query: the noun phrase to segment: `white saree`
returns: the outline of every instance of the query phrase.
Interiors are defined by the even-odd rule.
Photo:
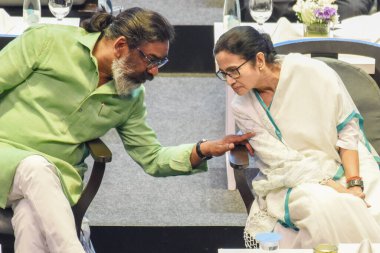
[[[263,175],[253,181],[253,188],[257,196],[253,204],[246,224],[245,237],[247,245],[258,232],[280,231],[284,237],[279,246],[285,248],[309,248],[321,243],[356,243],[366,238],[380,244],[380,175],[378,165],[374,158],[377,154],[361,133],[358,147],[360,163],[360,174],[364,181],[366,200],[372,207],[367,208],[363,200],[350,194],[339,193],[327,186],[319,184],[323,179],[333,178],[345,185],[345,180],[337,145],[339,132],[350,122],[357,122],[361,117],[345,87],[335,71],[322,62],[297,54],[291,54],[283,58],[279,82],[270,107],[266,107],[257,91],[252,91],[243,96],[235,96],[232,106],[238,127],[244,132],[256,132],[250,143],[255,150],[255,164]]]

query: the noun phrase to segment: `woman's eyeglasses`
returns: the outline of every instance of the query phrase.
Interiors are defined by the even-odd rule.
[[[240,68],[245,64],[251,60],[249,59],[237,67],[231,70],[227,71],[218,70],[215,74],[220,80],[225,81],[227,80],[227,76],[232,77],[230,78],[237,79],[240,75],[239,68]]]
[[[148,70],[156,67],[160,68],[166,64],[166,63],[170,60],[166,57],[159,59],[153,59],[145,54],[141,49],[137,48],[136,49],[140,55],[147,63],[148,64],[147,67]]]

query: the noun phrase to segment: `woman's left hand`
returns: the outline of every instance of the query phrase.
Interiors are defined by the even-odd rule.
[[[372,206],[366,202],[365,197],[365,193],[363,192],[361,187],[359,186],[353,186],[355,187],[351,187],[347,189],[347,192],[352,194],[363,199],[364,202],[368,208]]]
[[[363,199],[365,199],[365,195],[360,186],[353,186],[355,187],[351,187],[347,189],[348,192]]]
[[[358,197],[362,199],[366,205],[367,207],[371,207],[371,205],[367,203],[365,199],[365,195],[361,187],[357,186],[351,187],[347,189],[343,185],[331,179],[327,181],[326,185],[331,187],[337,191],[343,193],[348,193]]]

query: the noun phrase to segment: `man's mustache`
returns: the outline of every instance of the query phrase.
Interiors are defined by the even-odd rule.
[[[154,76],[146,71],[145,72],[140,75],[141,76],[135,77],[130,77],[134,82],[139,83],[145,83],[146,80],[150,81],[154,79]]]

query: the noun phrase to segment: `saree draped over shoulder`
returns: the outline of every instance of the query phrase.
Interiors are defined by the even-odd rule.
[[[232,106],[238,127],[244,132],[256,132],[250,143],[255,150],[254,165],[260,169],[260,176],[254,180],[252,184],[256,195],[246,226],[246,237],[254,237],[259,232],[266,232],[274,230],[286,231],[280,246],[301,248],[312,247],[321,242],[340,243],[354,243],[366,238],[380,243],[380,177],[379,168],[374,158],[379,156],[365,138],[361,128],[357,127],[359,141],[357,146],[360,162],[360,174],[364,180],[366,200],[372,206],[368,209],[363,200],[350,194],[337,192],[328,186],[319,183],[325,179],[331,178],[345,185],[344,171],[338,151],[339,145],[338,134],[350,123],[358,124],[362,119],[344,85],[336,72],[322,62],[299,54],[290,54],[282,59],[279,82],[270,106],[266,106],[262,100],[258,91],[254,90],[243,96],[235,96]]]

